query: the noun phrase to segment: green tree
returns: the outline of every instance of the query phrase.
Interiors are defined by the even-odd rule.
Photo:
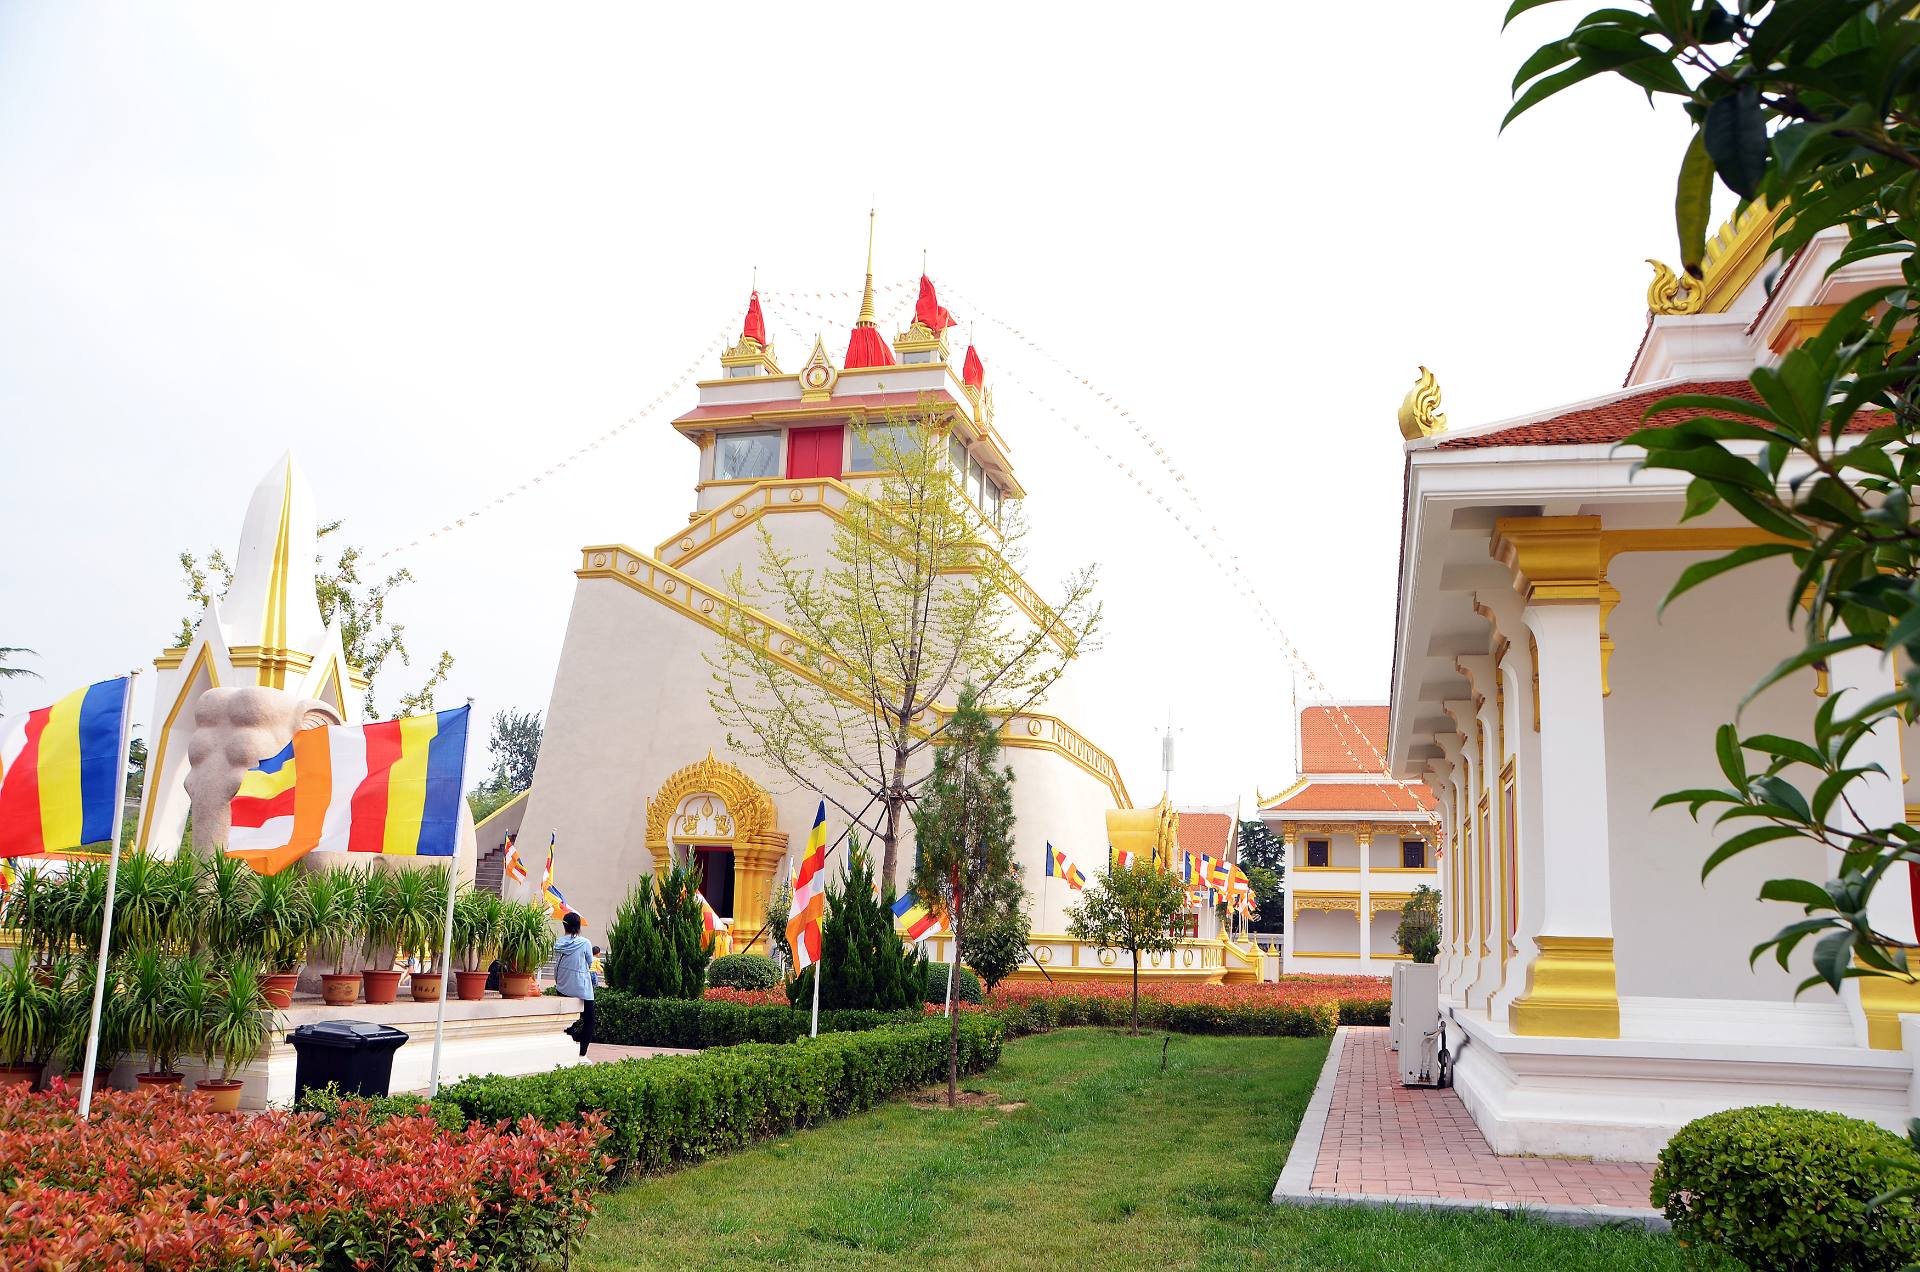
[[[330,623],[339,616],[342,645],[349,664],[368,680],[362,707],[369,720],[382,718],[375,699],[375,684],[389,659],[397,657],[402,666],[411,666],[411,655],[405,641],[405,625],[389,621],[386,608],[392,593],[415,577],[404,567],[370,584],[360,577],[363,549],[348,545],[331,564],[322,553],[316,555],[315,591],[321,620]],[[175,647],[190,644],[195,626],[211,600],[224,596],[233,581],[233,567],[217,547],[202,560],[183,550],[179,555],[191,608],[174,635]],[[403,716],[433,711],[435,689],[446,680],[454,661],[450,652],[442,650],[426,680],[418,688],[398,695],[394,715]],[[319,527],[317,537],[324,538],[338,531],[343,522],[337,521]]]
[[[1241,819],[1238,824],[1239,861],[1252,877],[1252,868],[1257,866],[1269,872],[1277,879],[1283,877],[1285,869],[1284,839],[1261,819]]]
[[[819,1004],[823,1009],[849,1008],[891,1011],[918,1009],[924,1002],[927,980],[926,960],[917,951],[906,948],[893,928],[889,895],[880,894],[873,879],[872,866],[856,835],[849,837],[846,875],[839,887],[829,887],[821,933],[821,959],[788,984],[789,1000],[797,1006],[811,1003],[814,976],[821,976]]]
[[[1393,936],[1399,949],[1417,963],[1432,963],[1436,959],[1440,944],[1440,893],[1429,885],[1422,884],[1413,889],[1403,907],[1400,921]]]
[[[484,819],[531,787],[543,733],[541,713],[503,710],[493,716],[491,734],[487,744],[491,762],[490,774],[477,784],[467,797],[475,821]]]
[[[728,732],[729,747],[820,793],[881,849],[880,876],[890,887],[897,881],[898,849],[912,807],[929,775],[926,752],[937,743],[938,708],[969,680],[1001,710],[1022,711],[1048,690],[1077,651],[1089,648],[1100,619],[1091,567],[1069,575],[1055,604],[1046,603],[1017,579],[1025,526],[1016,501],[1003,503],[996,525],[982,515],[948,457],[955,410],[926,401],[910,414],[889,414],[886,424],[856,429],[856,442],[872,452],[876,475],[847,501],[825,563],[780,550],[763,522],[758,577],[751,585],[741,570],[729,582],[735,601],[781,617],[799,639],[791,640],[737,613],[731,638],[712,656],[711,705]]]
[[[980,881],[969,891],[963,941],[958,942],[961,962],[975,971],[989,992],[1028,959],[1031,923],[1024,886],[1017,875],[1012,873]]]
[[[964,683],[932,764],[931,781],[912,812],[917,856],[912,888],[923,902],[951,917],[955,948],[964,952],[968,945],[968,921],[984,918],[990,928],[1014,922],[1005,910],[1023,904],[1023,889],[1005,886],[1013,877],[1011,853],[1013,826],[1012,770],[1001,762],[998,726],[980,705],[977,687]],[[958,1012],[949,1018],[949,1104],[957,1104]]]
[[[1762,200],[1781,214],[1771,250],[1789,257],[1825,230],[1842,229],[1846,242],[1830,271],[1873,258],[1879,270],[1899,270],[1900,285],[1871,288],[1840,306],[1817,335],[1749,377],[1759,403],[1705,395],[1670,396],[1648,409],[1701,412],[1672,426],[1644,428],[1626,440],[1646,450],[1646,466],[1691,474],[1685,516],[1694,518],[1723,504],[1776,538],[1686,568],[1667,600],[1732,570],[1784,556],[1798,572],[1780,605],[1805,642],[1766,676],[1746,700],[1786,675],[1859,647],[1904,654],[1891,692],[1833,694],[1820,702],[1806,739],[1719,728],[1715,746],[1726,787],[1673,792],[1658,804],[1685,804],[1696,819],[1712,808],[1727,837],[1704,862],[1703,874],[1750,848],[1786,839],[1811,839],[1836,851],[1834,879],[1772,879],[1759,895],[1800,905],[1806,915],[1755,948],[1786,965],[1794,949],[1812,937],[1814,974],[1801,987],[1863,975],[1913,976],[1901,943],[1869,922],[1867,901],[1890,872],[1904,884],[1906,863],[1920,863],[1920,826],[1862,822],[1848,792],[1858,781],[1892,776],[1855,752],[1878,723],[1920,715],[1920,529],[1913,520],[1914,488],[1919,483],[1920,345],[1904,335],[1920,316],[1920,271],[1913,206],[1920,189],[1920,79],[1911,70],[1920,30],[1910,7],[1853,0],[1790,0],[1738,7],[1658,0],[1588,13],[1566,38],[1546,43],[1520,67],[1508,121],[1587,77],[1618,74],[1654,97],[1675,97],[1694,126],[1678,175],[1675,207],[1680,256],[1688,275],[1699,279],[1714,180],[1745,200]],[[1517,0],[1508,18],[1542,1]]]
[[[27,677],[40,679],[39,673],[16,664],[20,655],[37,656],[33,650],[22,647],[10,647],[0,646],[0,683],[11,680]],[[4,695],[0,695],[0,702],[4,702]]]
[[[697,884],[691,871],[676,864],[660,879],[642,875],[616,910],[606,935],[605,970],[609,986],[643,997],[697,999],[704,993],[706,968],[710,958],[696,892]]]
[[[1142,953],[1169,952],[1175,947],[1170,924],[1189,904],[1182,880],[1146,862],[1123,868],[1116,866],[1086,889],[1082,902],[1068,909],[1070,935],[1099,947],[1128,950],[1132,958],[1132,1005],[1130,1033],[1138,1034],[1139,968]]]

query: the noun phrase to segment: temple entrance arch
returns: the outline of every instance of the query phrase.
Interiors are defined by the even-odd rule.
[[[701,871],[708,899],[723,916],[731,916],[736,953],[754,949],[764,952],[769,943],[763,938],[749,945],[763,925],[774,871],[787,850],[787,833],[776,829],[776,814],[770,794],[735,765],[717,759],[710,751],[707,757],[670,775],[648,803],[646,842],[656,876],[663,876],[671,860],[681,860]],[[723,878],[727,885],[723,893],[718,885]]]

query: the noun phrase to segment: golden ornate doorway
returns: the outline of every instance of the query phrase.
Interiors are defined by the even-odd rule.
[[[770,946],[764,935],[753,941],[763,924],[774,871],[787,850],[787,835],[775,828],[775,811],[770,795],[743,771],[709,753],[707,757],[670,775],[648,804],[646,842],[656,876],[663,875],[675,854],[689,856],[695,848],[732,853],[732,926],[734,951],[765,951]]]

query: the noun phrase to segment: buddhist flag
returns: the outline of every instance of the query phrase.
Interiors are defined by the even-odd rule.
[[[122,745],[132,679],[124,676],[82,688],[43,708],[0,718],[0,857],[75,850],[91,844],[111,844],[117,839],[113,819],[124,768]]]
[[[518,852],[516,843],[517,833],[507,836],[503,862],[503,873],[505,877],[517,882],[524,882],[529,875],[524,861]]]
[[[795,875],[787,937],[794,956],[794,969],[797,974],[819,961],[826,886],[825,854],[826,850],[825,804],[821,800],[805,851]]]
[[[549,848],[543,873],[541,893],[554,919],[561,919],[572,910],[563,893],[557,888],[554,875],[554,855],[557,842],[557,832],[551,832]]]
[[[1046,876],[1051,877],[1062,877],[1073,890],[1082,890],[1086,880],[1084,874],[1066,858],[1064,853],[1055,849],[1049,841],[1046,847]]]
[[[17,878],[17,869],[10,858],[0,858],[0,916],[4,916],[10,903]]]
[[[942,916],[936,914],[918,899],[917,894],[910,890],[895,902],[892,908],[896,929],[908,943],[917,943],[936,932],[944,932],[948,928]]]
[[[710,949],[723,926],[723,921],[704,896],[703,892],[696,890],[696,896],[702,912],[702,923],[704,935],[703,942]]]
[[[232,803],[228,853],[245,859],[258,873],[273,874],[312,851],[453,857],[457,845],[470,706],[357,726],[331,726],[300,731],[285,748],[246,771]]]
[[[1136,854],[1131,851],[1121,850],[1112,853],[1112,868],[1125,870],[1134,868],[1136,860]]]

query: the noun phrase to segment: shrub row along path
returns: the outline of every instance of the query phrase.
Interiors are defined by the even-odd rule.
[[[1671,1238],[1622,1228],[1571,1228],[1510,1215],[1271,1205],[1269,1198],[1328,1051],[1327,1039],[1208,1037],[1070,1029],[1009,1042],[1000,1065],[966,1082],[977,1097],[957,1113],[921,1100],[903,1100],[671,1174],[642,1180],[602,1197],[576,1267],[594,1270],[734,1266],[911,1267],[945,1269],[1266,1267],[1441,1272],[1449,1269],[1676,1270],[1689,1267]]]
[[[1333,1050],[1339,1068],[1332,1078],[1323,1133],[1312,1143],[1316,1128],[1311,1117],[1299,1145],[1301,1157],[1290,1159],[1279,1188],[1283,1194],[1310,1174],[1310,1186],[1299,1190],[1312,1197],[1369,1198],[1543,1208],[1620,1218],[1638,1217],[1662,1223],[1648,1201],[1654,1164],[1496,1155],[1455,1091],[1408,1088],[1400,1084],[1396,1057],[1389,1049],[1387,1028],[1346,1027]]]

